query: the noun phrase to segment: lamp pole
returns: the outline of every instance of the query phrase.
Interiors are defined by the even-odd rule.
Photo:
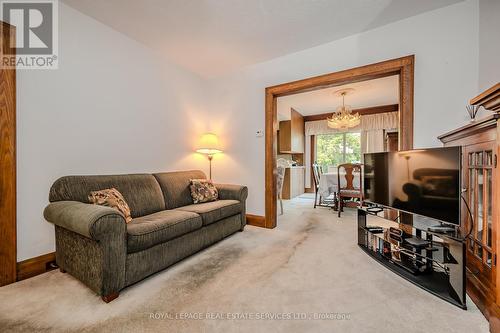
[[[208,154],[207,157],[208,155],[209,165],[209,180],[213,179],[212,178],[212,164],[213,154]]]

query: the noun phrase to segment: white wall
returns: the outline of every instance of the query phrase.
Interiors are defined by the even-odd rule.
[[[264,89],[268,86],[412,54],[416,54],[415,89],[415,143],[417,147],[438,146],[437,135],[466,122],[465,103],[478,92],[478,0],[470,0],[340,40],[245,68],[226,76],[205,82],[195,76],[157,58],[145,47],[61,3],[59,9],[60,25],[60,69],[53,71],[18,71],[18,261],[54,251],[53,226],[43,220],[42,211],[47,203],[48,191],[54,180],[63,175],[144,172],[193,168],[207,169],[208,164],[205,158],[192,151],[201,132],[213,131],[221,137],[224,153],[215,156],[213,163],[213,177],[215,181],[245,184],[249,186],[248,213],[264,214],[264,138],[255,136],[255,131],[264,129]]]
[[[71,174],[92,174],[146,172],[203,167],[208,164],[192,153],[192,139],[197,136],[192,132],[204,130],[203,126],[191,126],[202,110],[205,97],[201,79],[157,58],[148,49],[111,29],[60,3],[59,13],[60,25],[60,66],[58,70],[47,71],[19,70],[17,74],[18,130],[17,134],[18,182],[18,261],[54,251],[54,227],[43,219],[42,212],[48,201],[48,191],[54,180],[61,176]]]
[[[500,81],[500,36],[500,0],[479,0],[479,83],[479,89],[478,93],[484,91]]]
[[[264,89],[268,86],[408,55],[415,54],[415,147],[440,146],[437,136],[464,123],[467,119],[465,106],[470,97],[476,95],[478,82],[478,1],[472,0],[432,11],[336,41],[245,68],[212,82],[211,120],[228,119],[223,128],[225,137],[231,140],[231,147],[227,150],[232,161],[217,166],[218,180],[243,182],[249,186],[248,213],[264,214],[264,138],[255,138],[255,132],[264,128]]]

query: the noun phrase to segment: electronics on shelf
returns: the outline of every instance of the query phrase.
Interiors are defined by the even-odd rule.
[[[385,208],[383,212],[373,213],[365,208],[358,208],[358,244],[366,253],[392,271],[418,286],[459,307],[466,309],[465,282],[465,244],[459,230],[452,228],[454,232],[450,233],[435,232],[431,231],[438,221],[417,215]],[[393,220],[394,214],[398,215],[397,222]],[[390,220],[385,218],[391,216]]]

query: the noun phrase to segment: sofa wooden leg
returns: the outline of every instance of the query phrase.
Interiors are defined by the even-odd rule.
[[[61,273],[67,273],[67,271],[61,267],[59,269]]]
[[[119,292],[115,292],[117,293],[113,293],[109,295],[103,296],[102,295],[102,300],[107,303],[108,303],[114,300],[119,297]]]

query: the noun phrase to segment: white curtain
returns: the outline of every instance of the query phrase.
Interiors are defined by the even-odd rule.
[[[361,116],[361,122],[359,126],[348,129],[353,132],[359,132],[373,130],[384,130],[397,129],[399,120],[397,112],[390,112],[386,113],[382,113],[370,115]],[[336,129],[329,128],[326,120],[318,120],[318,121],[305,122],[305,135],[308,136],[312,135],[331,134],[344,132]]]
[[[361,153],[367,153],[380,152],[384,151],[384,129],[379,129],[377,130],[370,130],[361,132]]]
[[[384,131],[390,130],[394,130],[398,128],[398,113],[394,112],[389,113],[385,113],[363,116],[361,119],[361,153],[367,153],[380,152],[384,151]]]
[[[384,151],[384,131],[397,129],[399,122],[399,116],[397,112],[389,112],[387,113],[383,113],[361,116],[361,121],[359,126],[349,129],[352,132],[361,132],[361,152],[363,153]],[[305,122],[306,147],[305,152],[306,156],[305,161],[306,173],[306,187],[308,187],[307,183],[310,179],[311,166],[314,161],[310,161],[310,145],[311,135],[331,134],[340,133],[344,131],[329,128],[326,120]]]

